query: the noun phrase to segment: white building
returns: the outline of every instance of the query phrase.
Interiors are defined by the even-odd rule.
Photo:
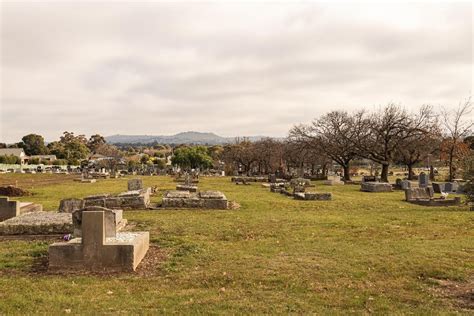
[[[28,158],[22,148],[0,148],[0,156],[10,156],[12,155],[17,157],[20,158],[21,164],[25,164],[27,162]]]

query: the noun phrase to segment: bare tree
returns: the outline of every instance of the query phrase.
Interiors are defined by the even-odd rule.
[[[416,164],[426,160],[429,156],[434,155],[439,151],[442,137],[440,127],[437,116],[433,114],[432,107],[426,106],[420,110],[418,122],[419,121],[425,122],[420,126],[419,133],[415,133],[410,137],[406,139],[402,145],[398,147],[396,157],[397,162],[405,164],[408,169],[408,179],[413,181],[414,175],[413,168]]]
[[[297,142],[301,142],[305,144],[306,148],[312,148],[324,154],[338,164],[343,168],[345,180],[350,180],[350,162],[357,156],[357,148],[353,140],[355,136],[354,133],[356,130],[353,123],[353,119],[346,111],[332,111],[318,119],[314,120],[311,125],[300,125],[296,126],[291,129],[289,138]]]
[[[229,145],[225,146],[223,151],[222,156],[224,162],[230,165],[235,165],[236,168],[242,167],[244,172],[249,175],[253,163],[257,161],[257,158],[255,154],[254,147],[253,143],[246,139],[242,140],[236,139],[234,143]]]
[[[452,181],[455,177],[455,171],[454,164],[457,154],[458,145],[463,142],[463,138],[469,135],[473,126],[472,120],[465,118],[473,111],[473,105],[471,101],[471,96],[465,100],[459,103],[458,107],[453,112],[445,109],[441,111],[442,121],[444,129],[445,142],[444,143],[446,153],[448,157],[449,177],[449,181]]]
[[[283,151],[281,142],[270,138],[265,138],[253,143],[253,147],[255,156],[258,163],[259,172],[264,174],[273,173],[282,168],[282,157]]]
[[[354,118],[354,134],[353,141],[358,150],[358,155],[371,160],[382,165],[381,177],[382,181],[388,182],[388,174],[389,168],[395,159],[398,148],[405,145],[408,140],[423,134],[426,123],[432,119],[429,107],[422,107],[419,115],[411,115],[398,105],[391,103],[380,110],[369,115],[364,111],[358,112]]]

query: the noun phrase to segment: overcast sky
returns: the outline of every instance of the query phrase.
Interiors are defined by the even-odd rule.
[[[1,90],[0,142],[17,142],[23,135],[34,132],[43,135],[49,141],[56,140],[64,130],[89,135],[96,132],[106,136],[114,134],[172,134],[183,131],[209,131],[224,136],[262,135],[283,137],[294,123],[307,122],[326,111],[340,109],[354,110],[364,107],[370,109],[394,101],[412,109],[426,103],[444,107],[453,107],[472,93],[472,14],[470,2],[429,4],[321,3],[290,4],[278,2],[246,3],[94,2],[69,2],[2,2],[1,9]]]

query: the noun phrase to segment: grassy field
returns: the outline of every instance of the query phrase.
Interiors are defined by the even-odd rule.
[[[48,245],[54,240],[0,240],[0,314],[64,314],[122,313],[237,314],[305,314],[309,313],[354,314],[419,314],[474,313],[474,293],[470,292],[474,285],[474,212],[469,212],[467,207],[431,208],[412,205],[402,201],[403,193],[363,193],[354,185],[329,187],[317,183],[315,191],[333,193],[333,201],[298,201],[270,192],[258,184],[239,186],[232,184],[229,178],[201,178],[200,189],[215,189],[223,191],[230,200],[238,202],[241,206],[239,210],[219,211],[189,210],[129,211],[124,214],[133,230],[149,230],[152,247],[136,273],[104,275],[79,274],[62,276],[44,271]],[[125,191],[127,179],[104,180],[93,184],[76,183],[69,179],[40,183],[42,175],[8,175],[0,175],[2,183],[18,181],[19,185],[30,183],[29,190],[35,194],[21,200],[41,202],[46,210],[56,210],[61,198],[78,197],[106,192],[115,193]],[[145,185],[157,185],[160,191],[154,202],[159,201],[162,191],[174,188],[175,184],[170,177],[143,177]],[[30,180],[36,178],[39,186]]]

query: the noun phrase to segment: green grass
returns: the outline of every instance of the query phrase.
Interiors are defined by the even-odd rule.
[[[436,294],[436,284],[432,279],[444,279],[462,283],[469,282],[474,274],[474,214],[465,207],[431,208],[403,203],[403,193],[363,193],[354,185],[329,187],[318,184],[314,190],[333,192],[333,201],[296,201],[278,194],[271,193],[257,184],[238,186],[231,183],[229,178],[201,178],[200,189],[218,189],[242,206],[239,210],[224,211],[186,210],[128,211],[124,215],[136,229],[150,231],[151,244],[160,247],[163,257],[146,275],[137,273],[108,276],[88,275],[55,275],[31,272],[37,260],[47,254],[48,241],[0,241],[0,314],[63,313],[67,310],[77,314],[109,313],[251,314],[298,313],[364,314],[374,312],[378,314],[442,314],[460,311],[467,314],[472,311],[460,308],[455,301]],[[90,184],[67,182],[33,188],[34,196],[21,199],[43,203],[46,210],[56,210],[62,197],[78,197],[106,192],[117,193],[125,189],[127,179],[113,179]],[[143,177],[145,185],[158,185],[160,193],[175,186],[170,177]],[[37,177],[42,175],[1,175],[0,177]]]

